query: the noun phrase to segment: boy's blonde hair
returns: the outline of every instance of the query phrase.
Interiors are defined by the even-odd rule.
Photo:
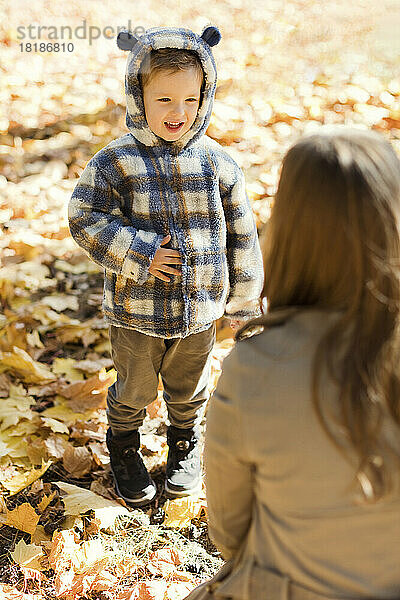
[[[167,71],[172,73],[183,70],[193,69],[197,72],[200,79],[204,82],[204,72],[199,57],[194,51],[171,48],[164,48],[157,50],[153,50],[146,56],[141,64],[138,75],[142,90],[151,80],[156,74],[162,71]]]

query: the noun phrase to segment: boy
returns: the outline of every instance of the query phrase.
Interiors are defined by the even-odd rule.
[[[90,160],[79,179],[69,205],[70,231],[75,240],[105,271],[103,310],[109,324],[113,359],[118,374],[116,383],[110,387],[107,400],[108,431],[107,442],[117,493],[133,506],[142,506],[154,498],[157,490],[141,458],[139,431],[147,405],[156,399],[159,373],[162,378],[170,425],[167,432],[168,452],[165,489],[170,497],[179,497],[196,492],[201,486],[199,427],[205,407],[212,349],[215,338],[215,320],[227,313],[233,325],[258,313],[258,300],[262,286],[263,268],[254,220],[245,192],[243,175],[238,166],[218,144],[204,135],[209,122],[216,85],[216,70],[211,48],[221,39],[218,29],[207,26],[201,37],[186,29],[153,28],[138,39],[128,32],[120,32],[117,42],[120,49],[129,50],[125,84],[127,99],[126,122],[130,132],[107,145]]]

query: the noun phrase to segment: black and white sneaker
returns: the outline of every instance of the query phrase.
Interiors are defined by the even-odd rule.
[[[201,453],[198,430],[192,428],[188,429],[180,429],[173,426],[169,426],[167,434],[167,441],[169,448],[167,462],[166,473],[165,490],[168,496],[172,498],[181,497],[199,493],[202,488]]]
[[[140,437],[139,432],[135,430],[123,436],[113,436],[109,427],[106,437],[106,442],[110,456],[110,462],[111,470],[113,474],[117,493],[122,498],[129,504],[136,507],[144,506],[152,501],[156,495],[157,489],[146,468],[139,450],[140,446]]]

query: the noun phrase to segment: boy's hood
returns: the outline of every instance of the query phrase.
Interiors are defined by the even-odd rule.
[[[167,145],[177,151],[195,142],[207,129],[211,115],[216,86],[217,73],[211,46],[217,44],[220,38],[220,34],[217,28],[211,27],[206,28],[201,37],[188,29],[180,28],[164,28],[158,27],[147,30],[145,34],[139,37],[135,37],[129,32],[120,32],[117,41],[119,48],[126,50],[130,50],[127,62],[125,80],[125,87],[127,107],[126,112],[126,125],[137,141],[147,146],[160,146]],[[175,142],[167,142],[153,133],[146,122],[142,93],[138,77],[139,68],[146,55],[152,50],[156,50],[168,47],[196,51],[203,68],[205,80],[202,102],[195,120],[190,130]]]

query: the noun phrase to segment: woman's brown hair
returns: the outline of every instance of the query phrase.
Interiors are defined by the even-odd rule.
[[[400,464],[398,450],[385,443],[382,431],[383,420],[389,418],[400,429],[400,235],[400,163],[391,145],[376,133],[341,127],[302,138],[288,151],[283,161],[281,176],[271,216],[263,243],[265,281],[262,297],[267,299],[268,312],[255,322],[267,327],[282,323],[298,310],[314,308],[337,311],[339,316],[335,323],[320,340],[313,362],[313,403],[320,422],[331,439],[349,457],[349,445],[357,456],[357,477],[366,498],[376,500],[389,491],[391,481],[388,455]],[[328,417],[321,398],[321,374],[325,368],[339,385],[339,423],[345,436],[341,437]],[[254,320],[237,332],[239,340],[254,325]]]

